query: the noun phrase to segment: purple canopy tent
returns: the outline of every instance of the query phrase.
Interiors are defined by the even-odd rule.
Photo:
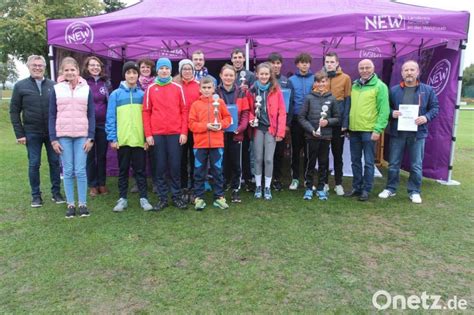
[[[137,4],[116,12],[91,17],[48,21],[47,26],[52,68],[54,65],[53,47],[93,54],[116,60],[136,59],[145,56],[156,59],[162,56],[178,59],[189,57],[191,52],[197,49],[203,50],[207,59],[228,59],[231,50],[236,47],[246,47],[247,57],[264,58],[271,52],[276,51],[289,58],[302,51],[310,52],[315,57],[322,56],[328,51],[336,51],[343,60],[366,58],[389,60],[396,66],[398,61],[409,56],[418,59],[433,49],[449,50],[452,60],[447,60],[450,66],[448,75],[446,67],[438,65],[432,80],[451,80],[449,88],[440,89],[439,98],[448,102],[440,104],[447,110],[440,119],[451,127],[446,136],[449,140],[441,146],[448,158],[444,165],[427,160],[424,167],[425,176],[450,182],[454,148],[454,139],[457,120],[455,109],[459,103],[462,54],[468,31],[469,13],[448,11],[396,3],[386,0],[351,0],[331,1],[327,0],[219,1],[176,0],[172,1],[144,0]],[[435,65],[430,58],[422,72],[431,73]],[[431,150],[430,139],[426,146],[427,153]],[[438,129],[435,125],[431,133],[437,135]],[[393,72],[392,81],[400,74]],[[435,155],[439,155],[439,144]],[[438,141],[435,136],[431,141]],[[443,126],[442,132],[447,133]]]

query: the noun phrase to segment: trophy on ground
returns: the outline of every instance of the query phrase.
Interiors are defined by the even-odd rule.
[[[322,108],[321,116],[320,121],[321,122],[322,120],[327,118],[327,113],[328,109],[329,109],[327,105],[323,105]],[[321,136],[321,127],[319,124],[319,127],[315,133],[316,138]]]
[[[219,106],[220,104],[218,100],[219,100],[219,95],[217,94],[213,94],[212,99],[213,97],[213,102],[212,104],[214,108],[213,112],[214,114],[214,121],[212,124],[216,129],[220,129],[221,125],[221,124],[219,121]]]
[[[262,97],[259,95],[257,95],[255,99],[255,118],[254,118],[252,126],[255,127],[259,126],[258,125],[258,118],[260,115]]]

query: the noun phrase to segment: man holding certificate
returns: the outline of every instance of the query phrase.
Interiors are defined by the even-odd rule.
[[[393,86],[390,90],[390,126],[389,130],[390,138],[390,147],[388,177],[386,188],[379,194],[379,198],[386,199],[395,195],[399,184],[399,172],[405,149],[408,150],[410,161],[410,173],[407,186],[407,191],[412,202],[418,204],[422,203],[421,195],[422,171],[422,165],[424,153],[425,140],[428,135],[428,129],[427,124],[437,116],[439,109],[438,99],[432,87],[418,81],[419,72],[419,66],[417,62],[412,60],[407,60],[402,66],[401,73],[403,80],[399,85]]]

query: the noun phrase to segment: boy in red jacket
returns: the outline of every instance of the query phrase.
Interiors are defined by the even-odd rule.
[[[156,169],[154,174],[160,200],[154,209],[159,211],[168,206],[168,195],[169,189],[166,176],[169,172],[173,205],[181,209],[187,208],[187,204],[182,199],[180,176],[181,154],[181,146],[187,142],[187,138],[188,130],[187,126],[188,118],[188,110],[186,105],[182,88],[179,84],[172,82],[171,71],[172,67],[171,62],[168,58],[161,58],[156,62],[156,67],[158,74],[154,84],[149,85],[145,93],[143,104],[143,123],[147,143],[151,146],[156,146],[154,153],[154,157]]]
[[[206,204],[202,198],[205,192],[204,184],[207,176],[207,170],[208,160],[210,163],[210,172],[214,179],[214,200],[213,205],[224,210],[229,207],[224,197],[223,180],[223,168],[222,166],[224,146],[224,130],[230,126],[231,122],[231,116],[223,100],[219,98],[213,99],[213,95],[215,91],[215,85],[212,77],[203,77],[200,82],[200,89],[202,96],[191,105],[189,116],[189,129],[193,132],[194,142],[195,164],[194,179],[195,209],[200,212],[205,208]],[[218,103],[218,106],[213,105]]]

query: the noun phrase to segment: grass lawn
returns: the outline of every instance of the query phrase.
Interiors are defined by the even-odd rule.
[[[223,212],[210,206],[202,213],[168,208],[162,213],[145,213],[138,207],[138,196],[129,195],[131,205],[127,211],[118,214],[111,211],[117,197],[116,177],[107,181],[113,193],[90,200],[92,215],[88,218],[64,219],[65,205],[54,205],[49,199],[48,167],[44,156],[42,170],[42,188],[46,206],[38,209],[30,209],[26,148],[14,144],[14,137],[9,120],[7,102],[0,106],[0,166],[2,170],[0,181],[0,313],[137,313],[316,313],[373,313],[372,295],[381,288],[395,295],[440,294],[444,305],[449,298],[466,299],[471,313],[474,306],[474,215],[471,207],[474,201],[474,111],[461,111],[454,176],[463,185],[447,187],[430,180],[423,181],[423,205],[410,204],[405,192],[407,173],[403,172],[400,193],[391,200],[380,200],[375,196],[383,187],[386,179],[376,179],[374,192],[370,201],[364,203],[331,195],[327,202],[302,200],[303,191],[275,193],[272,202],[254,201],[249,194],[243,193],[243,203]],[[351,180],[345,177],[344,187],[349,190]]]

